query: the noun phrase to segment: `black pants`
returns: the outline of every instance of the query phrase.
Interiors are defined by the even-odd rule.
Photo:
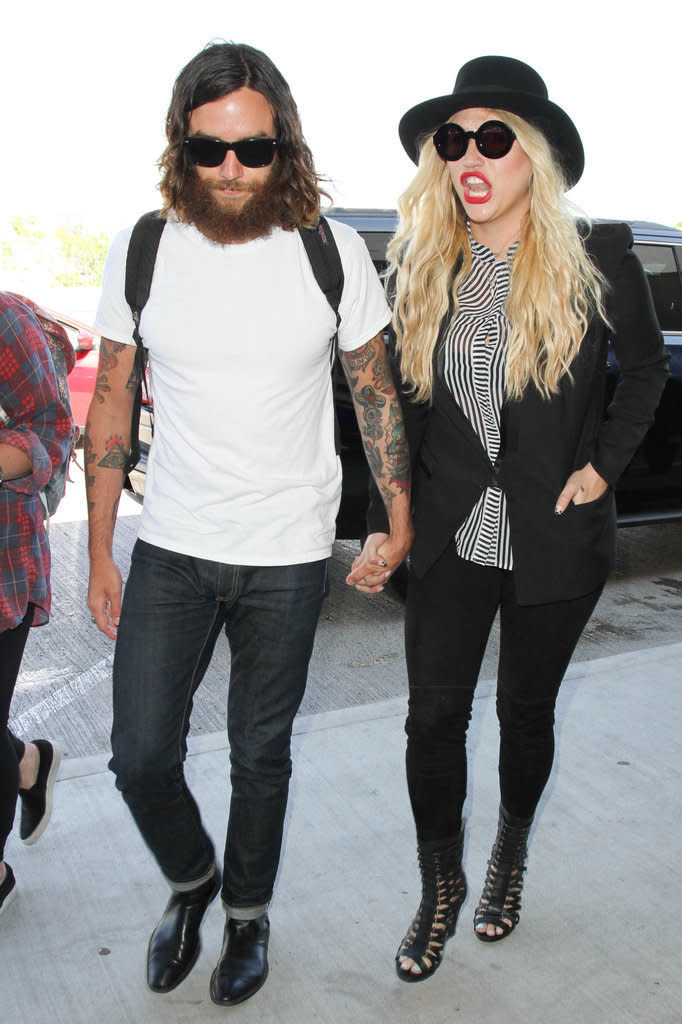
[[[19,764],[24,752],[24,743],[13,735],[7,727],[10,706],[15,685],[18,676],[24,649],[33,617],[33,605],[29,605],[26,616],[16,628],[0,632],[0,861],[4,860],[4,846],[13,824],[19,787]]]
[[[406,764],[409,793],[419,840],[426,841],[455,836],[459,830],[467,786],[466,737],[478,675],[492,624],[499,607],[501,628],[497,686],[497,709],[500,731],[499,771],[501,803],[510,814],[527,819],[533,814],[550,773],[554,754],[554,710],[559,687],[577,642],[604,588],[574,600],[541,605],[521,606],[516,602],[513,572],[478,565],[459,558],[453,543],[421,580],[410,574],[406,616],[406,651],[409,685]]]

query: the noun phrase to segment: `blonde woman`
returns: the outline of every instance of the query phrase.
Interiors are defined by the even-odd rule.
[[[467,891],[462,862],[462,812],[467,783],[465,740],[476,682],[493,620],[499,609],[501,628],[497,694],[500,794],[499,826],[473,925],[481,941],[500,941],[518,924],[528,833],[552,765],[554,706],[563,674],[613,564],[616,526],[613,487],[649,426],[666,378],[666,357],[642,269],[631,250],[632,236],[626,224],[588,225],[573,218],[562,194],[579,180],[585,162],[580,138],[568,115],[548,99],[544,82],[530,66],[508,57],[481,57],[461,68],[452,94],[421,103],[406,113],[400,124],[400,139],[419,171],[400,201],[400,226],[391,247],[397,377],[402,377],[405,418],[413,463],[413,511],[416,535],[410,563],[406,617],[406,650],[410,690],[407,724],[407,776],[418,841],[423,900],[395,958],[399,978],[414,983],[436,971]],[[369,592],[382,588],[381,545],[388,531],[379,500],[370,509],[370,537],[348,580]],[[622,379],[604,421],[604,382],[609,337],[618,356]]]

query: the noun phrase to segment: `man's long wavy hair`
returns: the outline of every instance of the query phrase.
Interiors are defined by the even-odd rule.
[[[586,253],[572,210],[564,196],[565,182],[558,161],[544,135],[536,128],[510,112],[491,110],[491,118],[502,120],[515,131],[519,144],[532,162],[530,211],[524,219],[518,248],[512,263],[510,290],[505,311],[510,324],[506,363],[506,396],[518,401],[531,382],[546,399],[557,393],[561,379],[569,373],[593,314],[606,318],[603,302],[604,281]],[[439,158],[430,134],[422,145],[417,174],[399,200],[400,223],[389,249],[389,275],[395,295],[393,318],[403,377],[417,401],[431,401],[433,388],[433,361],[441,324],[452,303],[455,317],[458,311],[457,290],[471,269],[471,252],[464,209],[454,191],[447,164]]]
[[[166,121],[167,146],[159,162],[161,173],[160,189],[164,202],[162,213],[165,217],[172,210],[182,219],[182,197],[186,181],[195,171],[182,142],[188,132],[189,116],[194,109],[244,87],[260,92],[270,104],[274,114],[276,135],[279,143],[273,171],[273,183],[281,197],[280,223],[287,231],[299,226],[313,226],[319,219],[321,195],[329,198],[320,185],[321,179],[316,173],[311,152],[304,139],[298,111],[287,82],[272,62],[263,52],[246,45],[225,42],[210,44],[196,55],[179,74],[175,82]]]

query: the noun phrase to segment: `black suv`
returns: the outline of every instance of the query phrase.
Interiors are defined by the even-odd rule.
[[[682,232],[652,223],[637,221],[630,223],[635,240],[635,249],[645,269],[670,360],[670,375],[653,424],[618,484],[616,494],[619,525],[628,525],[682,518]],[[341,432],[341,456],[343,468],[343,488],[341,505],[337,519],[337,538],[342,539],[360,538],[364,535],[367,498],[368,469],[345,377],[337,362],[334,372],[334,391]],[[397,215],[395,210],[340,209],[332,209],[328,215],[355,228],[364,239],[377,270],[381,273],[386,269],[386,248],[397,227]],[[151,433],[148,415],[143,411],[140,429],[141,460],[130,481],[133,490],[140,495],[144,495],[144,476]],[[618,378],[616,355],[609,353],[607,401],[612,397]]]

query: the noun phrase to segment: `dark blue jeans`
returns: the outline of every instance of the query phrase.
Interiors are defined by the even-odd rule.
[[[304,693],[316,627],[326,584],[327,560],[290,566],[256,567],[227,565],[171,552],[137,540],[125,592],[114,660],[114,713],[111,768],[142,835],[172,887],[190,888],[209,874],[215,859],[214,849],[183,773],[193,696],[208,667],[218,635],[223,627],[232,650],[227,705],[232,787],[224,863],[223,899],[228,909],[254,912],[269,902],[278,866],[291,769],[290,742],[293,721]]]

